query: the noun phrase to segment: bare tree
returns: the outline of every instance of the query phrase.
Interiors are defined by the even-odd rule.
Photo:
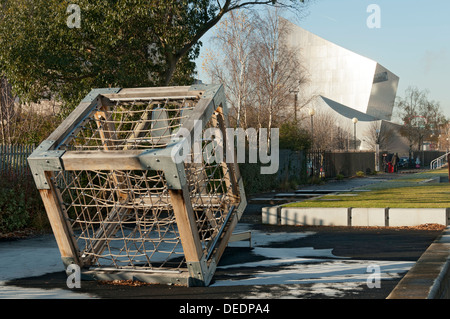
[[[13,134],[11,133],[12,128],[11,124],[15,116],[14,99],[11,92],[11,87],[7,80],[5,76],[0,77],[0,142],[3,144],[11,144],[11,138]]]
[[[420,90],[416,87],[408,87],[405,92],[405,96],[397,98],[396,109],[400,118],[404,124],[400,133],[409,140],[410,148],[411,152],[414,145],[417,145],[417,150],[421,150],[424,139],[439,131],[439,128],[447,121],[441,110],[439,103],[428,99],[429,92],[426,90]]]
[[[328,112],[320,111],[316,111],[314,116],[312,120],[313,121],[312,127],[313,124],[314,131],[312,132],[313,136],[313,148],[317,149],[326,150],[330,150],[335,148],[335,140],[337,128],[335,124],[336,122],[336,118]]]
[[[446,121],[441,127],[437,142],[438,144],[438,149],[441,150],[446,150],[448,153],[450,150],[450,121]]]
[[[277,10],[266,11],[264,16],[257,16],[255,20],[256,38],[254,46],[254,51],[257,57],[253,61],[254,63],[251,69],[255,85],[256,100],[260,116],[258,119],[258,124],[267,127],[270,133],[270,128],[277,126],[284,121],[288,119],[292,119],[295,115],[292,108],[294,95],[291,93],[298,90],[301,85],[307,81],[306,72],[304,72],[298,56],[298,50],[287,46],[285,41],[287,36],[291,31],[286,21],[279,17]]]
[[[420,115],[420,111],[422,107],[426,100],[427,92],[421,91],[415,87],[408,87],[405,92],[405,97],[398,97],[396,105],[397,111],[401,120],[402,120],[404,124],[402,128],[401,133],[409,142],[409,147],[411,151],[416,143],[418,144],[418,149],[420,150],[420,127],[424,127],[424,119]]]
[[[370,123],[368,128],[365,133],[366,141],[372,150],[376,150],[376,146],[378,145],[379,149],[384,150],[388,150],[391,144],[394,137],[394,133],[392,129],[386,126],[382,126],[380,121],[375,121]]]
[[[306,0],[250,0],[246,1],[236,0],[218,0],[214,1],[200,1],[191,8],[199,7],[195,9],[202,13],[201,19],[194,24],[195,28],[190,28],[192,37],[186,38],[184,43],[179,47],[172,47],[164,41],[163,46],[165,48],[167,64],[171,65],[166,72],[165,84],[169,83],[175,69],[176,65],[182,57],[186,55],[210,29],[214,27],[227,13],[237,10],[254,8],[258,6],[265,6],[290,10],[300,16],[305,14],[305,10],[310,1]]]
[[[320,150],[348,150],[349,144],[349,137],[352,136],[351,127],[338,122],[339,122],[336,116],[329,112],[322,110],[316,110],[313,117],[303,112],[302,119],[300,123],[301,126],[308,129],[311,135],[313,145],[312,148]]]
[[[277,9],[265,11],[263,15],[249,14],[242,12],[232,12],[219,24],[214,40],[216,47],[207,53],[205,60],[204,67],[213,82],[218,81],[227,87],[227,98],[234,112],[236,125],[245,128],[250,127],[267,128],[270,133],[270,128],[277,127],[287,120],[295,118],[298,111],[307,104],[303,99],[299,101],[296,96],[307,79],[299,58],[299,50],[286,45],[286,37],[291,31],[286,20],[280,18]]]
[[[210,77],[212,81],[222,83],[226,88],[227,99],[235,113],[235,117],[236,127],[248,127],[247,116],[247,106],[251,101],[251,97],[254,87],[249,78],[249,70],[250,62],[253,57],[252,53],[253,47],[254,25],[250,16],[243,11],[232,11],[229,15],[222,20],[219,24],[213,40],[215,44],[213,51],[209,51],[204,62],[204,69]],[[241,118],[243,114],[243,123],[241,123]]]
[[[13,96],[11,92],[11,87],[5,77],[1,77],[0,82],[0,144],[37,144],[50,133],[58,125],[59,120],[55,115],[55,101],[42,101],[41,103],[25,104],[20,102],[20,100]]]

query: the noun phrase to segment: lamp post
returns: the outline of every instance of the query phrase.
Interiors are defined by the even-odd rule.
[[[297,122],[297,103],[299,90],[291,90],[288,92],[293,93],[294,93],[294,120],[296,124]]]
[[[356,117],[352,119],[352,121],[354,125],[354,149],[356,152],[356,124],[358,121],[358,120]]]
[[[375,164],[375,168],[376,172],[379,172],[380,170],[379,156],[380,140],[380,129],[377,128],[376,131],[376,145]]]
[[[311,121],[311,137],[312,149],[314,149],[314,129],[313,116],[315,115],[315,111],[314,109],[310,109],[309,112],[310,117]]]

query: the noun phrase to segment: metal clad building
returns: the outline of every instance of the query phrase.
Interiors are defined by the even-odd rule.
[[[322,38],[285,20],[291,30],[287,40],[287,46],[299,49],[301,60],[310,77],[308,87],[304,92],[308,95],[313,94],[323,96],[343,105],[383,120],[391,120],[399,79],[400,78],[375,61],[355,53]]]
[[[391,122],[399,81],[399,77],[383,66],[373,60],[358,54],[320,37],[280,17],[289,30],[285,40],[287,46],[295,49],[300,56],[300,60],[308,75],[308,83],[302,84],[301,93],[305,99],[312,96],[317,96],[313,103],[315,109],[320,112],[326,112],[338,118],[338,126],[349,128],[353,127],[352,120],[355,116],[358,120],[356,136],[359,150],[369,150],[367,132],[374,127],[373,123],[382,130],[389,130],[393,136],[389,150],[402,153],[408,152],[408,143],[400,133],[401,125]]]

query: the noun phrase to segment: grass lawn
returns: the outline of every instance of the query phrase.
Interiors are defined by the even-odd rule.
[[[382,208],[386,207],[399,208],[443,208],[450,207],[450,183],[422,183],[430,178],[442,175],[448,176],[448,172],[446,169],[429,172],[413,174],[396,179],[388,180],[364,187],[357,190],[371,190],[364,192],[354,192],[323,196],[321,198],[302,201],[283,205],[283,207],[350,207],[373,208]]]

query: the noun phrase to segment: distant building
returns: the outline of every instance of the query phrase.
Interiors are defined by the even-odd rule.
[[[357,145],[358,150],[367,150],[372,148],[367,131],[378,126],[378,134],[382,135],[389,131],[392,140],[389,151],[403,153],[408,152],[409,148],[406,141],[399,132],[401,126],[391,121],[399,81],[399,77],[377,62],[339,46],[316,35],[290,22],[285,20],[291,31],[286,40],[288,46],[298,49],[302,64],[308,74],[308,83],[302,85],[300,92],[304,97],[317,96],[312,106],[318,110],[329,112],[337,117],[337,125],[350,128],[353,133],[354,124],[352,120],[357,117],[356,131]]]

